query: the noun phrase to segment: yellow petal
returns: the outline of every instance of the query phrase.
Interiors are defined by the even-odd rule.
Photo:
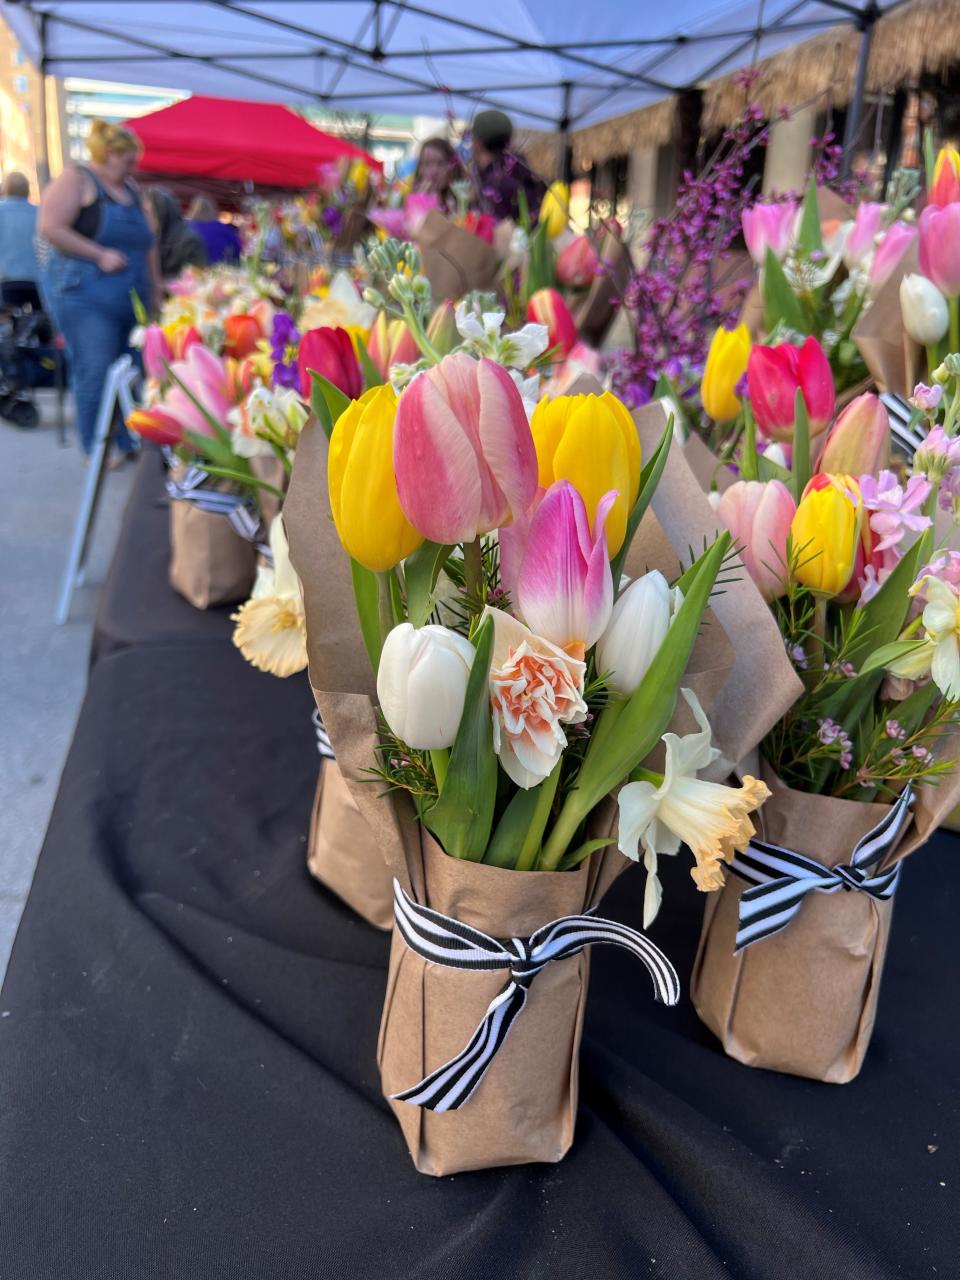
[[[642,465],[642,452],[636,425],[632,416],[624,404],[610,392],[604,392],[600,397],[600,401],[613,416],[620,426],[626,448],[630,475],[629,506],[632,508],[639,494]]]
[[[284,678],[302,670],[307,666],[306,632],[303,604],[299,596],[266,596],[248,600],[231,618],[236,624],[232,641],[249,663],[259,670]]]
[[[573,412],[555,452],[553,466],[555,478],[568,480],[581,494],[592,526],[599,501],[609,490],[617,490],[618,496],[607,517],[605,529],[609,556],[614,556],[623,544],[630,506],[631,476],[627,449],[620,421],[602,402],[600,397],[586,396]]]

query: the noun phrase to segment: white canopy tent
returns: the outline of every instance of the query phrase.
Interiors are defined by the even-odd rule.
[[[169,87],[220,96],[318,104],[334,110],[470,115],[480,106],[500,106],[519,124],[567,132],[632,111],[760,59],[844,22],[863,30],[863,72],[874,20],[896,7],[900,0],[674,0],[668,4],[614,0],[487,0],[483,5],[457,0],[205,0],[201,3],[149,0],[0,0],[0,9],[36,66],[49,75],[91,77]]]

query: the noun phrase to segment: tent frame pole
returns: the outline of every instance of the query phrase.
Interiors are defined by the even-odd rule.
[[[39,190],[42,192],[50,180],[47,96],[48,73],[47,40],[47,27],[48,17],[46,13],[40,13],[38,25],[40,95],[39,127],[40,137],[40,148],[37,160],[37,179]]]
[[[864,10],[858,21],[860,40],[853,96],[848,107],[844,133],[841,173],[841,178],[845,180],[851,178],[855,147],[861,124],[868,66],[875,24],[880,12],[874,4]]]
[[[562,114],[559,123],[559,127],[561,138],[561,180],[568,185],[571,181],[573,168],[573,146],[570,132],[571,118],[570,114],[572,87],[571,81],[563,81],[562,86]]]

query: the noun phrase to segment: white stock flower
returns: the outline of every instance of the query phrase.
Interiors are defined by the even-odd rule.
[[[501,311],[485,312],[481,315],[470,309],[465,301],[460,301],[455,312],[455,321],[465,349],[472,355],[492,359],[508,368],[523,370],[527,368],[546,350],[549,343],[549,331],[547,326],[533,323],[524,325],[518,332],[500,335],[506,314]]]

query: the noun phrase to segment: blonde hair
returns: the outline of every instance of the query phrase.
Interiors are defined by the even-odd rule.
[[[139,155],[143,148],[138,137],[125,126],[97,118],[92,121],[87,139],[87,146],[90,158],[94,163],[103,164],[109,154],[124,154],[135,153]]]

